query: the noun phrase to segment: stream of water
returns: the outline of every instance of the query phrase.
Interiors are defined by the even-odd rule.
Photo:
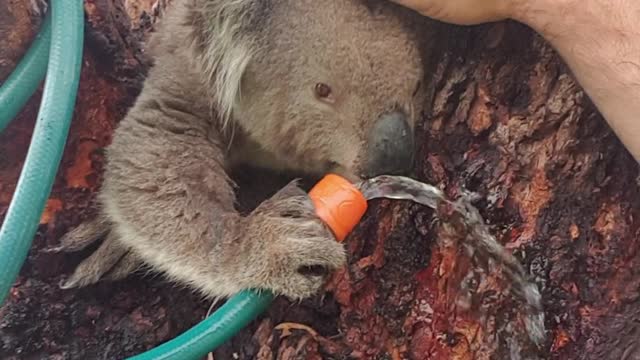
[[[489,229],[477,208],[471,204],[472,197],[467,194],[454,201],[447,198],[443,192],[434,186],[405,177],[384,175],[367,180],[359,184],[359,188],[367,200],[378,198],[383,198],[412,201],[433,208],[442,222],[455,222],[454,226],[461,234],[462,243],[470,256],[479,258],[486,261],[494,261],[503,269],[503,273],[508,279],[511,291],[524,305],[522,309],[528,337],[537,345],[543,344],[545,338],[544,317],[541,302],[541,295],[537,286],[530,279],[524,268],[517,259],[498,242]]]

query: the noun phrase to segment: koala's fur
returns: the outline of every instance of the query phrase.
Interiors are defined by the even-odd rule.
[[[60,251],[79,250],[102,236],[106,238],[101,247],[80,265],[62,287],[86,286],[102,278],[121,279],[144,262],[173,280],[190,286],[211,297],[225,297],[247,288],[264,288],[297,300],[312,295],[321,288],[327,271],[345,264],[345,251],[315,214],[308,196],[293,182],[244,217],[235,210],[234,186],[226,173],[239,163],[318,174],[333,171],[355,179],[362,174],[363,158],[367,151],[366,134],[380,114],[398,107],[408,114],[412,127],[421,110],[422,55],[428,47],[428,22],[417,14],[384,0],[174,0],[147,47],[155,60],[141,94],[117,129],[109,149],[103,187],[99,194],[100,216],[70,232],[61,241]],[[315,83],[328,83],[334,90],[329,98],[320,99],[314,95]]]

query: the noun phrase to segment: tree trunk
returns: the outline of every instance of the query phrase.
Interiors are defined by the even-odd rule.
[[[350,357],[380,359],[491,359],[526,358],[571,359],[640,359],[640,349],[635,340],[640,330],[640,279],[635,270],[640,264],[637,242],[640,238],[638,167],[604,122],[553,50],[527,27],[510,22],[463,29],[442,25],[427,77],[431,90],[425,100],[428,110],[416,134],[420,143],[414,177],[438,186],[454,199],[466,188],[481,195],[478,207],[498,240],[517,255],[542,290],[548,341],[538,349],[527,343],[518,304],[494,274],[480,282],[472,309],[461,308],[455,298],[461,270],[474,267],[457,248],[438,245],[443,230],[430,209],[406,201],[373,200],[368,214],[347,241],[350,266],[336,274],[328,286],[329,294],[293,305],[279,298],[267,313],[214,353],[215,359],[310,359]],[[160,278],[136,277],[72,291],[61,291],[56,285],[88,252],[72,255],[44,253],[43,248],[54,245],[66,230],[92,215],[92,198],[101,181],[102,149],[110,140],[111,132],[139,91],[148,64],[141,45],[153,22],[150,0],[86,0],[87,32],[83,70],[73,124],[58,177],[28,259],[6,305],[0,309],[0,359],[112,359],[135,355],[175,336],[205,317],[209,305],[185,289],[177,289]],[[39,21],[29,0],[0,0],[0,81],[8,75],[36,33]],[[0,138],[0,215],[6,212],[28,145],[39,101],[39,93]],[[241,184],[252,176],[240,173]],[[282,182],[276,178],[270,191]]]

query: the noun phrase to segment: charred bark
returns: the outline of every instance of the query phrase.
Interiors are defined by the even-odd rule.
[[[474,267],[457,248],[437,246],[442,230],[432,211],[413,203],[385,200],[373,201],[367,216],[347,241],[350,257],[349,267],[336,274],[328,286],[329,295],[293,305],[280,298],[266,314],[215,353],[215,359],[373,358],[378,359],[499,359],[533,357],[555,359],[640,359],[640,350],[636,344],[640,315],[637,242],[640,238],[638,166],[611,131],[553,50],[527,27],[510,22],[463,29],[442,25],[427,77],[427,109],[416,135],[420,143],[414,177],[441,187],[453,199],[466,189],[480,194],[479,208],[499,241],[511,249],[534,276],[543,293],[548,341],[538,350],[522,343],[523,326],[518,314],[519,304],[493,276],[475,291],[480,300],[472,310],[457,306],[455,290],[463,268]],[[210,304],[155,277],[136,277],[74,291],[61,291],[56,285],[87,253],[72,256],[46,253],[42,249],[55,244],[64,232],[92,214],[92,198],[101,181],[102,149],[110,140],[110,134],[136,96],[148,65],[141,45],[152,24],[151,1],[86,0],[87,33],[82,80],[73,124],[59,175],[30,254],[7,304],[0,309],[0,359],[52,358],[58,359],[117,358],[133,355],[173,337],[204,317]],[[40,23],[29,1],[0,0],[0,79],[5,79],[26,48]],[[37,93],[23,112],[0,137],[0,215],[6,212],[24,157],[40,99]],[[252,177],[243,172],[238,176],[240,183],[249,183]],[[262,196],[257,194],[246,199],[247,207]],[[269,192],[277,188],[282,179],[275,178]]]

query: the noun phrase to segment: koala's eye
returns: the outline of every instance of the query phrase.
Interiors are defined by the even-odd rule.
[[[330,97],[332,93],[332,91],[331,87],[326,84],[322,83],[317,83],[315,86],[315,93],[318,98],[322,99],[326,99]]]

